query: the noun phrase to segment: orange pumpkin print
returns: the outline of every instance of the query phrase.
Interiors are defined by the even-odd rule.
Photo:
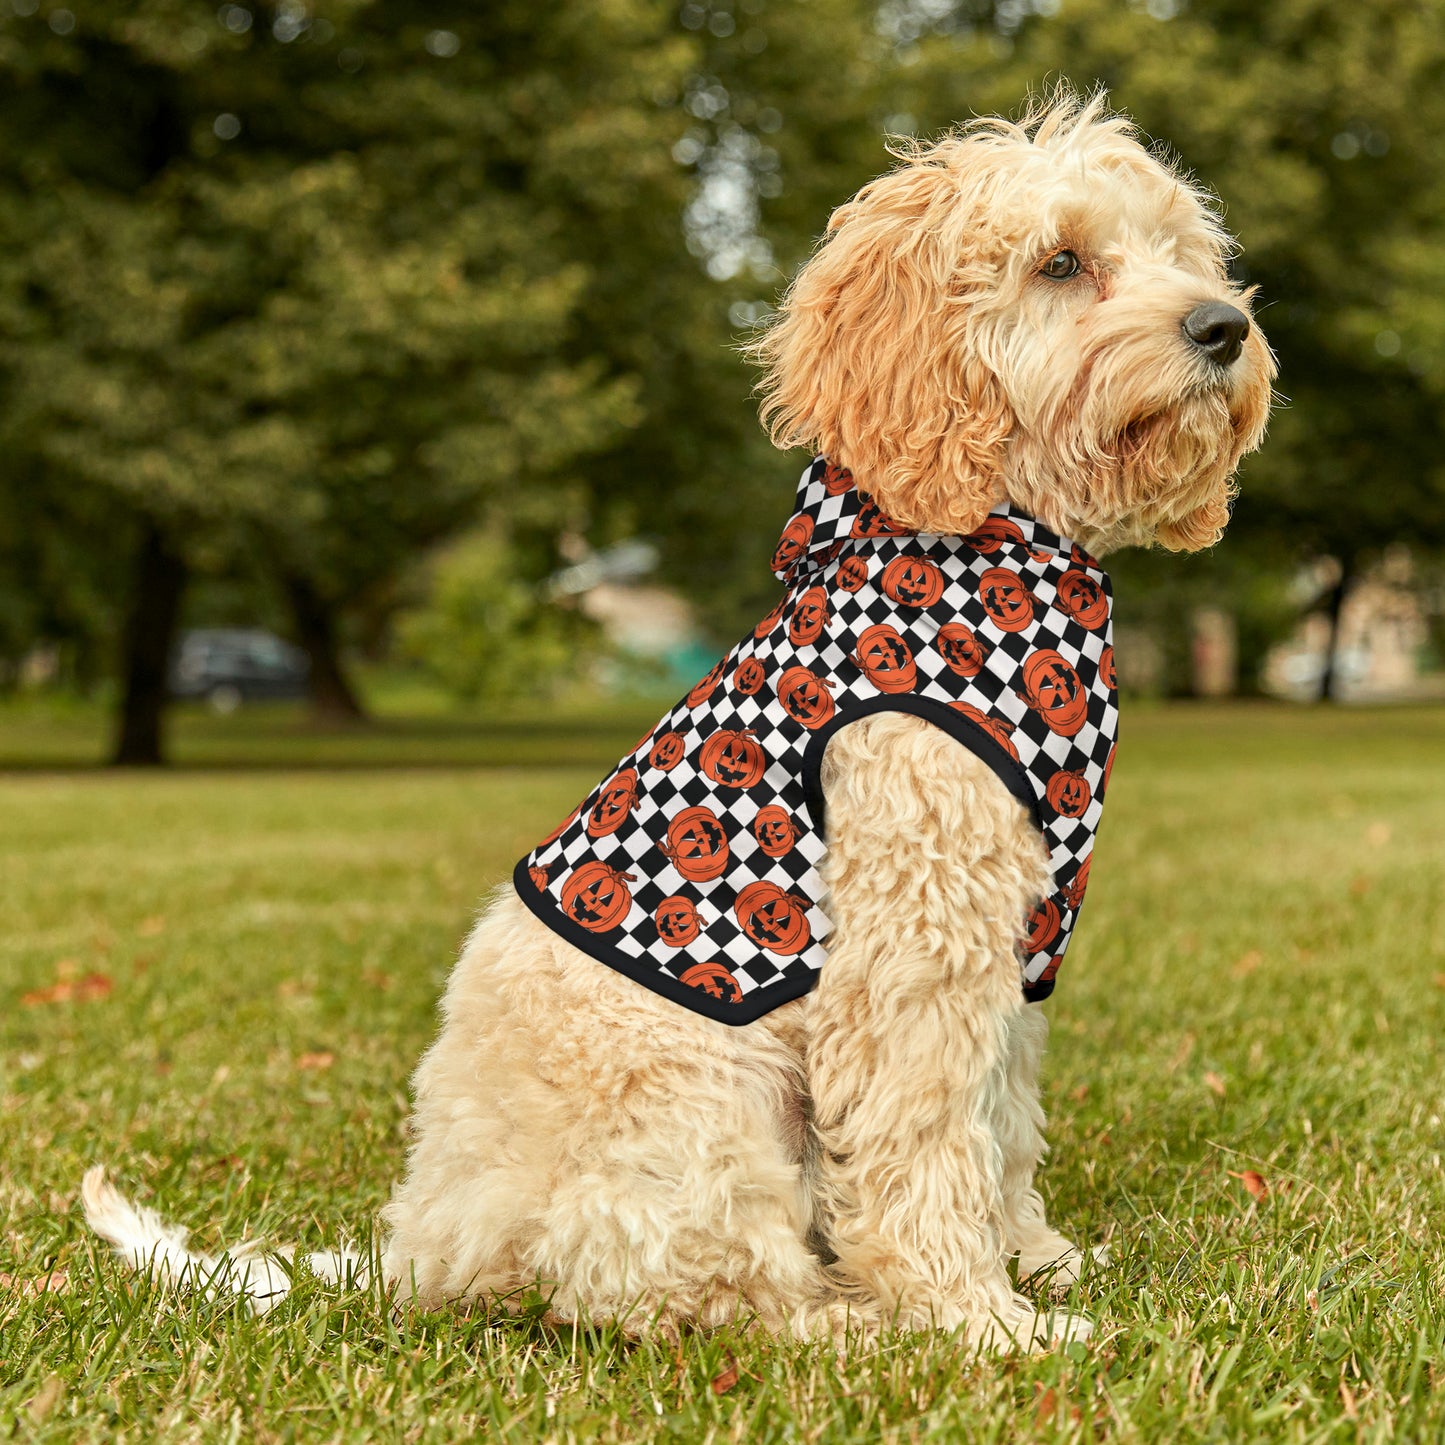
[[[613,930],[624,920],[631,906],[632,899],[627,883],[636,879],[634,875],[624,873],[601,861],[591,861],[582,864],[572,872],[562,886],[561,899],[563,911],[569,919],[592,932],[603,933]]]
[[[691,689],[685,701],[689,707],[696,707],[706,700],[713,692],[722,676],[726,660],[722,659]]]
[[[533,887],[539,891],[545,890],[549,882],[549,873],[547,869],[539,866],[532,866],[528,868],[528,875]]]
[[[1117,745],[1116,744],[1111,747],[1105,766],[1101,787],[1101,793],[1106,793],[1108,788],[1111,776]]]
[[[784,574],[791,569],[806,551],[814,530],[814,522],[810,515],[800,514],[791,518],[783,530],[771,561],[771,568],[775,573]]]
[[[869,573],[866,561],[861,557],[854,555],[845,559],[840,563],[836,576],[837,585],[844,591],[855,593],[867,582]]]
[[[792,849],[798,836],[798,830],[794,819],[785,809],[776,805],[767,805],[759,810],[751,826],[755,838],[764,854],[772,858],[782,857]]]
[[[1052,944],[1058,935],[1062,919],[1058,904],[1051,898],[1040,900],[1031,911],[1025,923],[1026,934],[1024,944],[1025,951],[1030,954],[1041,952]]]
[[[669,821],[666,837],[658,846],[680,875],[690,881],[709,881],[721,875],[728,863],[729,851],[726,833],[716,814],[704,805],[683,809]]]
[[[1024,542],[1023,532],[1015,523],[1006,518],[991,516],[965,539],[977,552],[990,556],[1005,545],[1018,545]]]
[[[693,902],[680,895],[674,895],[662,900],[655,911],[654,921],[660,940],[671,947],[682,947],[696,939],[702,931],[702,924]]]
[[[1091,789],[1081,770],[1071,771],[1060,769],[1052,774],[1046,789],[1046,801],[1062,817],[1077,819],[1086,812],[1092,799]]]
[[[739,692],[750,696],[756,694],[762,687],[766,679],[765,669],[760,661],[755,657],[750,657],[739,665],[733,676],[733,685]]]
[[[982,729],[1012,757],[1018,759],[1019,755],[1011,736],[1014,730],[1014,725],[1004,719],[987,714],[975,706],[961,701],[957,701],[947,704],[950,708],[968,718]]]
[[[1117,676],[1115,667],[1114,650],[1112,646],[1106,646],[1101,653],[1098,665],[1099,676],[1107,688],[1112,691],[1117,689]]]
[[[897,630],[887,624],[877,624],[868,628],[859,636],[857,648],[852,660],[860,667],[870,682],[883,693],[895,694],[913,690],[917,680],[916,664],[907,643]]]
[[[586,828],[588,835],[594,838],[610,835],[624,822],[637,801],[638,776],[635,770],[628,768],[619,771],[603,788],[590,812]]]
[[[1087,886],[1092,858],[1091,853],[1080,866],[1071,881],[1061,892],[1061,897],[1070,909],[1077,911],[1082,904]]]
[[[788,628],[789,639],[796,646],[815,642],[828,622],[827,594],[822,586],[814,586],[803,592],[797,600]]]
[[[978,676],[992,647],[979,639],[973,629],[962,623],[949,623],[940,628],[936,644],[948,667],[957,675],[967,678]]]
[[[648,760],[651,765],[665,772],[670,770],[685,756],[685,742],[681,734],[671,730],[658,735],[649,753]]]
[[[681,982],[690,987],[700,988],[711,997],[725,1003],[736,1004],[742,1002],[743,995],[737,979],[720,963],[714,961],[692,965],[681,974]]]
[[[886,516],[871,498],[863,497],[851,529],[851,536],[855,538],[865,538],[906,535],[907,529],[901,527]]]
[[[784,671],[777,685],[777,696],[786,714],[809,729],[815,729],[827,723],[834,716],[834,703],[830,693],[831,683],[805,667],[793,666]]]
[[[1092,630],[1103,626],[1108,618],[1108,599],[1102,587],[1085,571],[1071,568],[1060,577],[1056,585],[1058,608],[1070,615],[1082,625]]]
[[[823,481],[825,493],[830,496],[835,496],[847,491],[853,484],[853,476],[850,470],[830,462],[826,466]]]
[[[755,639],[760,640],[769,634],[781,619],[789,597],[785,594],[771,610],[756,624],[753,634]]]
[[[1018,573],[1008,568],[991,568],[984,572],[978,580],[978,596],[989,617],[1000,630],[1011,633],[1022,631],[1031,625],[1034,619],[1033,598]]]
[[[581,811],[580,804],[537,846],[542,847],[556,840],[578,817]]]
[[[942,596],[945,585],[944,575],[939,567],[928,558],[901,556],[893,560],[884,568],[880,581],[881,590],[901,606],[920,608],[934,605]]]
[[[776,885],[768,882],[757,882],[747,886],[739,893],[734,905],[734,911],[745,935],[759,946],[779,954],[797,954],[811,942],[811,931],[806,916],[807,900],[787,893]]]
[[[766,766],[766,756],[753,731],[722,729],[711,735],[704,744],[699,755],[699,764],[706,775],[724,786],[736,788],[752,787],[762,779]]]
[[[1074,736],[1082,726],[1087,714],[1087,694],[1074,668],[1055,650],[1043,649],[1034,652],[1026,659],[1022,672],[1024,691],[1020,694],[1032,709],[1038,713],[1051,731],[1062,736]]]

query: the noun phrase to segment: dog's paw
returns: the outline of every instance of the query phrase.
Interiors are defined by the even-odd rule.
[[[1015,1295],[1009,1306],[977,1330],[970,1330],[968,1338],[979,1350],[1000,1353],[1019,1351],[1036,1353],[1087,1340],[1093,1330],[1093,1322],[1085,1316],[1062,1311],[1040,1310],[1031,1300]]]
[[[1087,1256],[1061,1236],[1056,1236],[1054,1241],[1044,1246],[1019,1251],[1018,1282],[1037,1288],[1046,1288],[1055,1293],[1065,1293],[1081,1278],[1087,1257],[1097,1266],[1109,1261],[1108,1245],[1098,1245],[1091,1248]]]

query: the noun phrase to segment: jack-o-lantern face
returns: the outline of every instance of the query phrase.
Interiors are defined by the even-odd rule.
[[[906,529],[901,527],[886,516],[871,498],[864,497],[851,529],[851,535],[856,538],[863,538],[906,535]]]
[[[742,1002],[743,995],[737,980],[722,964],[714,961],[692,965],[681,974],[681,982],[690,987],[698,988],[711,997],[725,1003],[734,1004]]]
[[[880,580],[880,585],[884,593],[902,606],[922,608],[933,605],[942,597],[945,581],[941,568],[927,558],[903,556],[896,558],[885,567]]]
[[[992,555],[1005,545],[1023,544],[1024,538],[1022,531],[1014,522],[1002,517],[988,517],[977,530],[964,539],[976,550],[985,555]]]
[[[981,641],[969,626],[959,623],[949,623],[940,628],[937,639],[937,646],[946,663],[955,674],[967,678],[976,677],[981,670],[991,649],[989,645]]]
[[[1098,665],[1099,675],[1105,686],[1112,691],[1117,689],[1117,677],[1115,665],[1114,650],[1112,646],[1107,646],[1102,651]]]
[[[595,838],[613,833],[625,820],[637,801],[638,775],[634,769],[621,769],[603,788],[591,810],[586,827],[588,835]]]
[[[759,882],[748,885],[739,894],[733,907],[739,923],[747,937],[760,946],[778,954],[795,954],[802,951],[811,941],[811,932],[806,916],[807,901],[795,895],[789,895],[772,883]]]
[[[670,820],[665,840],[658,845],[680,875],[690,881],[708,881],[721,875],[727,866],[729,851],[726,833],[716,814],[706,806],[695,806],[683,810]]]
[[[850,470],[829,462],[826,466],[823,481],[824,490],[828,496],[836,496],[848,490],[853,484],[853,477]]]
[[[855,555],[845,559],[840,563],[836,576],[837,584],[842,590],[852,593],[856,592],[868,581],[868,566],[864,559]]]
[[[798,599],[788,627],[789,640],[795,645],[812,644],[820,635],[828,621],[827,595],[824,587],[816,586],[805,590]]]
[[[537,846],[544,846],[554,841],[577,819],[581,811],[580,804]]]
[[[1101,570],[1097,561],[1081,547],[1077,543],[1073,543],[1070,550],[1070,561],[1075,567],[1090,568],[1097,570]]]
[[[1069,884],[1062,889],[1060,895],[1069,908],[1077,912],[1083,901],[1087,887],[1092,857],[1091,853],[1080,866]]]
[[[1025,926],[1026,934],[1024,944],[1025,953],[1035,954],[1049,947],[1058,936],[1062,918],[1058,904],[1051,897],[1039,901],[1029,913]]]
[[[664,772],[669,771],[681,760],[685,753],[685,740],[677,731],[667,731],[658,736],[654,742],[648,756],[649,764]]]
[[[1052,775],[1046,789],[1046,801],[1062,817],[1073,819],[1081,817],[1088,808],[1092,798],[1091,788],[1081,771],[1068,771],[1060,769]]]
[[[916,664],[906,641],[894,628],[886,624],[877,624],[866,629],[860,636],[853,660],[862,670],[870,682],[882,692],[892,694],[910,691],[917,684]]]
[[[705,774],[723,786],[737,788],[751,787],[761,780],[766,767],[766,756],[753,731],[723,729],[714,733],[702,747],[699,757],[700,766]]]
[[[785,609],[788,599],[786,594],[754,627],[754,638],[760,640],[769,634],[780,620]]]
[[[1058,652],[1051,649],[1042,649],[1031,654],[1023,666],[1024,699],[1041,717],[1051,731],[1062,736],[1072,736],[1078,732],[1087,715],[1087,695],[1075,670]]]
[[[792,517],[783,530],[771,561],[771,569],[778,574],[786,574],[805,552],[813,534],[814,524],[812,517],[804,514]]]
[[[1040,983],[1051,982],[1055,979],[1063,959],[1063,955],[1057,955],[1051,959],[1039,979]]]
[[[692,902],[681,895],[675,895],[664,899],[658,906],[653,917],[658,934],[663,943],[673,947],[682,947],[698,937],[702,928],[701,920]]]
[[[1004,719],[987,714],[974,705],[959,701],[948,703],[950,708],[967,718],[978,726],[1003,748],[1011,757],[1018,759],[1019,755],[1011,736],[1014,730],[1014,725]]]
[[[733,685],[739,692],[750,696],[756,694],[764,684],[766,675],[763,665],[756,657],[748,657],[736,670],[733,677]]]
[[[784,671],[777,684],[777,694],[779,701],[789,716],[809,729],[821,727],[831,719],[834,713],[834,703],[829,690],[831,684],[805,667],[793,666]]]
[[[706,700],[712,693],[720,680],[725,666],[725,660],[721,660],[691,689],[685,701],[689,707],[696,707]]]
[[[549,882],[549,871],[545,868],[531,865],[528,869],[528,875],[533,887],[539,892],[545,890]]]
[[[1057,582],[1057,606],[1087,628],[1096,629],[1104,625],[1108,617],[1108,599],[1099,583],[1086,572],[1078,569],[1069,569]]]
[[[789,813],[780,806],[768,805],[759,810],[752,823],[752,831],[763,853],[772,858],[778,858],[788,853],[795,844],[798,834],[797,826]]]
[[[562,909],[569,919],[592,932],[604,933],[616,928],[626,917],[632,902],[627,883],[634,880],[634,875],[624,873],[601,861],[590,861],[579,866],[564,883],[561,892]]]
[[[978,594],[986,612],[995,625],[1005,632],[1019,632],[1030,626],[1034,619],[1033,598],[1018,573],[1008,568],[991,568],[981,575],[978,582]]]

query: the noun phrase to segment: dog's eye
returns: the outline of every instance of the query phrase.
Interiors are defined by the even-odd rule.
[[[1061,250],[1052,255],[1040,268],[1041,274],[1053,280],[1067,280],[1078,274],[1082,268],[1078,257],[1071,250]]]

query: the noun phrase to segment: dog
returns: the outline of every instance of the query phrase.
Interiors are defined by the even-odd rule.
[[[1084,1254],[1048,1223],[1034,1177],[1045,1149],[1038,1083],[1047,1022],[1024,988],[1052,984],[1049,967],[1030,976],[1022,937],[1054,898],[1076,915],[1084,877],[1061,886],[1040,808],[1005,762],[1027,731],[1039,756],[1068,740],[1031,685],[1004,691],[967,737],[939,706],[901,708],[860,648],[836,666],[890,704],[862,708],[816,752],[816,895],[769,894],[767,950],[827,931],[821,966],[779,965],[765,1009],[748,1005],[736,964],[667,971],[663,946],[599,955],[587,930],[639,912],[620,867],[597,861],[583,910],[575,856],[566,857],[561,902],[544,859],[569,837],[602,850],[617,811],[632,819],[657,734],[633,752],[632,782],[596,794],[484,909],[445,991],[440,1034],[417,1068],[408,1169],[386,1209],[382,1273],[399,1296],[423,1305],[515,1299],[540,1286],[556,1320],[608,1320],[663,1337],[740,1320],[777,1334],[842,1341],[896,1327],[962,1329],[975,1348],[1042,1348],[1089,1334],[1087,1318],[1041,1310],[1008,1275],[1077,1279]],[[1022,120],[978,119],[934,142],[902,145],[897,165],[840,207],[751,352],[763,368],[762,415],[775,445],[819,454],[805,481],[823,498],[853,490],[864,541],[923,560],[944,554],[975,579],[1000,526],[1015,525],[1035,577],[1014,600],[1078,643],[1069,671],[1112,699],[1098,626],[1064,604],[1061,568],[1086,577],[1090,607],[1107,588],[1092,558],[1129,544],[1195,551],[1221,537],[1240,459],[1263,440],[1275,361],[1227,267],[1232,244],[1211,201],[1104,102],[1062,91],[1033,104]],[[93,1169],[84,1189],[90,1223],[136,1264],[160,1247],[163,1272],[201,1268],[153,1214],[135,1210]],[[826,604],[844,556],[784,552],[784,578],[819,577]],[[1094,752],[1075,782],[1102,796],[1109,763]],[[734,900],[734,934],[744,941],[761,925]],[[282,1288],[273,1270],[247,1292],[263,1305]],[[1005,656],[1012,624],[999,624],[981,644]],[[675,879],[665,840],[646,866]],[[923,645],[887,623],[911,660]]]

